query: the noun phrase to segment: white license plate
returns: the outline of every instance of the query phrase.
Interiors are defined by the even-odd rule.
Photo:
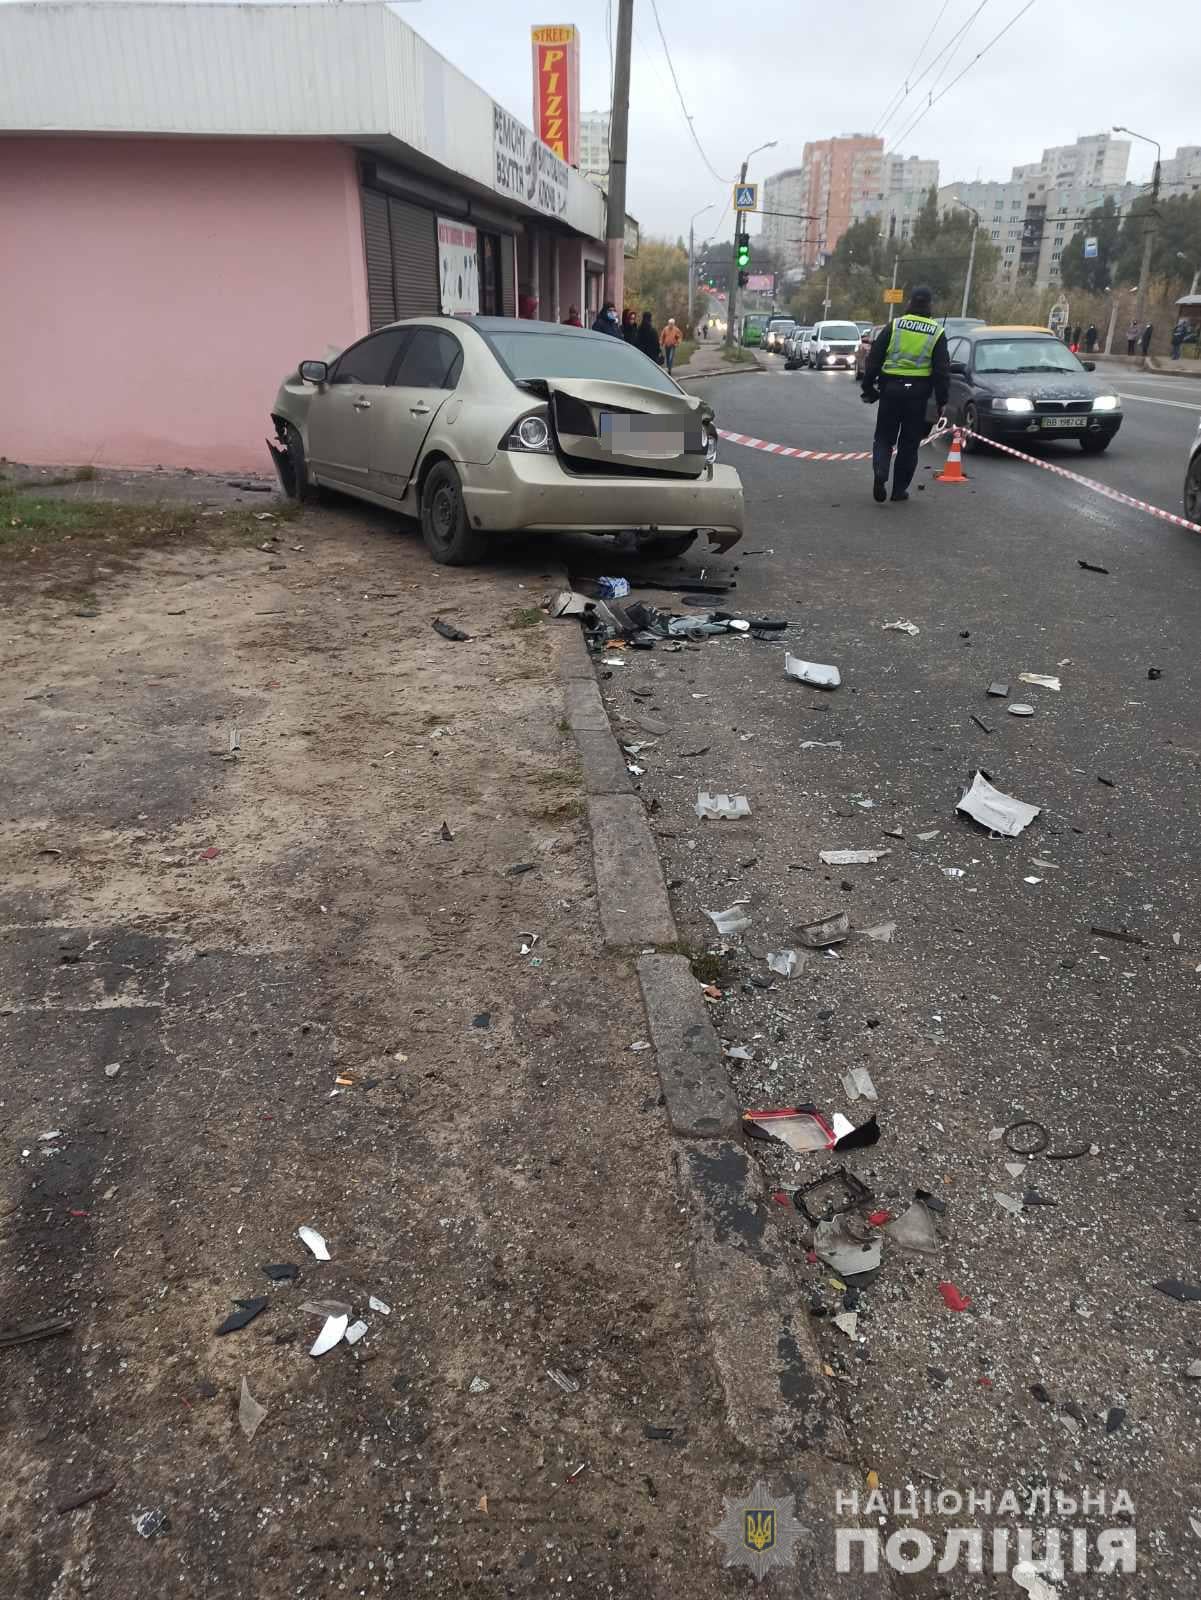
[[[1075,416],[1045,417],[1041,418],[1041,427],[1046,428],[1083,428],[1087,426],[1088,419],[1085,415]]]

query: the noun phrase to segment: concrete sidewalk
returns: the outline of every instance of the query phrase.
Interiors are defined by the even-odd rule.
[[[765,370],[763,361],[756,349],[743,348],[741,352],[747,359],[740,362],[732,362],[727,359],[723,343],[715,342],[697,345],[687,366],[672,374],[680,381],[705,379],[715,376],[731,374],[749,374]]]

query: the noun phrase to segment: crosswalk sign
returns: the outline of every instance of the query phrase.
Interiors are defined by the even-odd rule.
[[[739,212],[757,210],[758,202],[758,183],[741,183],[734,185],[734,209]]]

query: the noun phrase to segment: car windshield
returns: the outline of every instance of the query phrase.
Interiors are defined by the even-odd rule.
[[[793,331],[795,324],[790,323],[773,324],[774,331],[781,334],[787,334]]]
[[[976,373],[1008,373],[1045,372],[1078,373],[1083,370],[1079,361],[1065,345],[1055,339],[1048,337],[987,340],[976,343],[975,367]]]
[[[632,384],[676,395],[680,392],[672,380],[658,367],[634,347],[609,335],[572,333],[534,333],[517,330],[489,333],[488,342],[513,377],[518,380],[566,378]]]
[[[822,326],[822,337],[828,340],[839,341],[858,341],[860,332],[857,325],[850,323],[840,323],[828,323]]]

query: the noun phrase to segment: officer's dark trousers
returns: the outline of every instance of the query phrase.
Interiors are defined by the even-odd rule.
[[[905,380],[883,377],[879,382],[880,396],[873,446],[873,473],[887,483],[893,448],[896,452],[892,481],[893,492],[908,490],[917,465],[919,444],[927,432],[926,412],[932,385],[928,379]]]

